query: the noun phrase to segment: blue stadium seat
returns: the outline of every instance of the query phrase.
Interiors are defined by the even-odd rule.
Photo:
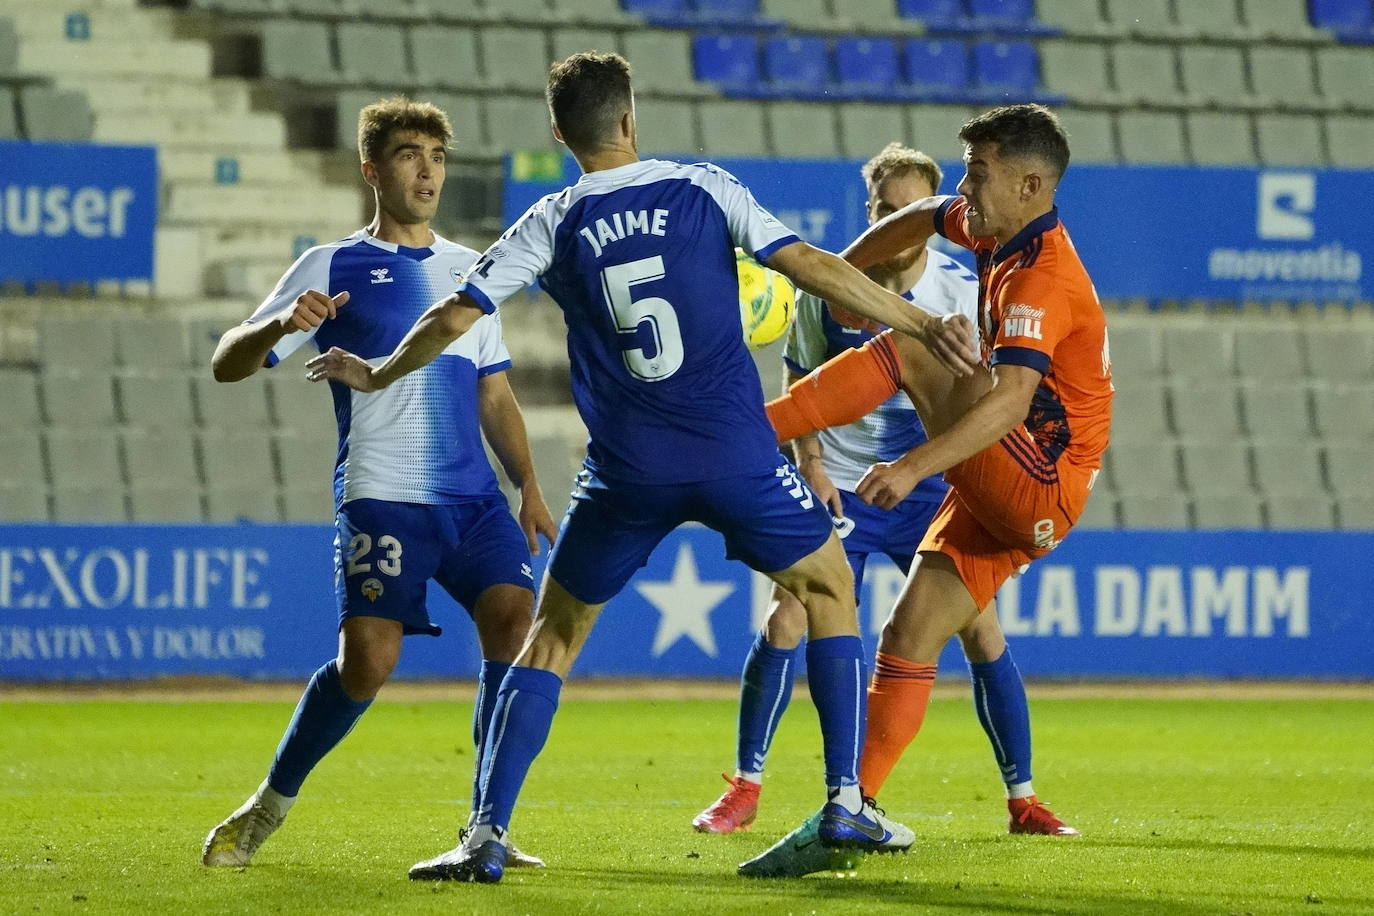
[[[1315,27],[1333,30],[1343,37],[1360,33],[1369,33],[1374,25],[1374,7],[1369,0],[1309,0],[1309,14],[1312,23]]]
[[[897,87],[903,82],[899,72],[896,43],[890,39],[849,36],[836,40],[834,54],[837,82],[842,93],[851,98],[884,99],[898,97]]]
[[[981,30],[999,32],[1017,33],[1021,35],[1032,34],[1055,34],[1057,30],[1040,25],[1036,20],[1033,0],[968,0],[969,16],[972,25]]]
[[[732,23],[751,23],[759,18],[760,0],[695,0],[695,15],[700,24],[724,25]]]
[[[695,11],[690,0],[622,0],[622,7],[625,12],[641,16],[652,24],[667,27],[689,27],[696,22]]]
[[[917,97],[933,101],[957,102],[968,100],[970,76],[967,44],[956,39],[915,39],[905,42],[904,55],[906,81]]]
[[[977,43],[973,49],[974,68],[978,90],[986,102],[1056,101],[1039,91],[1039,59],[1035,45],[1027,41],[986,41]]]
[[[693,58],[695,77],[699,81],[717,84],[725,93],[733,95],[758,95],[760,80],[758,45],[757,39],[751,35],[698,35],[693,42]]]
[[[775,93],[784,97],[801,98],[823,95],[832,82],[828,47],[824,39],[812,36],[771,37],[764,42],[763,55],[765,75]]]
[[[976,28],[968,18],[964,0],[898,0],[898,12],[901,17],[920,20],[930,31],[972,31]]]

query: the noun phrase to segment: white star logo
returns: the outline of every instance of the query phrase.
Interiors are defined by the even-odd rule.
[[[704,653],[713,658],[718,654],[713,632],[709,620],[710,613],[723,601],[735,592],[736,585],[726,582],[704,582],[700,580],[694,554],[688,544],[680,545],[670,581],[635,584],[636,590],[659,611],[661,617],[652,652],[653,657],[659,657],[684,636],[690,638]]]

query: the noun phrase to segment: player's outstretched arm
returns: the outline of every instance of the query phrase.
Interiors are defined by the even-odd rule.
[[[353,354],[334,347],[306,363],[308,378],[313,381],[333,379],[361,392],[377,391],[388,386],[397,379],[430,363],[450,344],[468,330],[484,313],[475,300],[466,293],[456,292],[432,306],[424,313],[388,358],[378,366],[374,366]]]
[[[895,330],[917,338],[955,376],[969,376],[979,365],[979,356],[971,346],[972,328],[963,316],[951,315],[939,319],[872,281],[844,259],[803,242],[796,242],[780,249],[768,258],[768,265],[782,272],[804,290],[826,301],[834,314],[840,310],[852,311]]]
[[[841,257],[860,270],[882,263],[925,241],[936,232],[935,211],[946,198],[930,197],[917,200],[873,224],[841,253]]]
[[[283,336],[298,331],[310,331],[337,314],[337,309],[347,303],[350,295],[346,290],[331,297],[321,291],[309,290],[297,297],[290,308],[284,310],[277,316],[231,328],[222,335],[211,360],[213,377],[220,382],[234,382],[246,378],[264,366],[267,356]]]
[[[539,534],[551,545],[557,534],[557,527],[548,508],[535,474],[524,419],[505,371],[500,371],[481,377],[478,382],[479,419],[484,434],[508,478],[521,494],[518,521],[527,538],[531,554],[540,554]]]

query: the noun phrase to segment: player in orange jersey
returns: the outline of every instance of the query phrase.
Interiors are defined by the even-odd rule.
[[[1112,392],[1105,319],[1093,288],[1053,205],[1054,192],[1070,160],[1067,139],[1055,115],[1040,105],[999,107],[966,123],[960,132],[967,172],[958,187],[961,196],[922,198],[873,226],[845,251],[845,258],[862,270],[938,233],[975,253],[980,283],[979,329],[986,370],[956,379],[918,344],[889,333],[829,361],[769,405],[769,417],[782,441],[861,417],[901,388],[910,396],[931,438],[898,460],[872,465],[856,491],[865,502],[888,509],[903,500],[921,479],[943,471],[952,487],[920,546],[921,558],[882,632],[872,683],[860,778],[866,793],[876,795],[923,720],[939,654],[947,641],[973,621],[1013,572],[1057,546],[1083,511],[1107,446]],[[1056,818],[1031,795],[1010,800],[1012,830],[1022,833]],[[787,859],[787,837],[764,856]]]

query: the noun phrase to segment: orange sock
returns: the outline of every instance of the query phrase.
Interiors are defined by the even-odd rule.
[[[901,379],[901,367],[891,331],[885,331],[860,348],[849,350],[830,360],[790,387],[788,393],[766,405],[768,417],[774,428],[780,443],[829,427],[845,425],[865,416],[899,390]]]
[[[866,737],[861,757],[860,782],[865,794],[876,797],[902,754],[920,730],[927,708],[937,669],[935,664],[921,664],[880,652],[876,656],[874,672],[868,692],[868,708]]]

